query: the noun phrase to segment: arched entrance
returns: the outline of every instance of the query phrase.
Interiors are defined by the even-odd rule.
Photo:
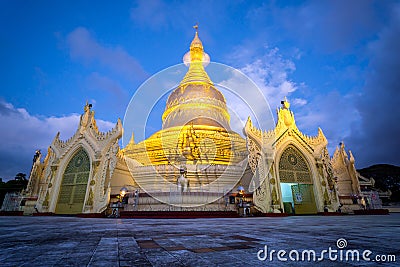
[[[69,162],[64,172],[57,203],[56,212],[58,214],[72,214],[81,213],[83,208],[89,176],[90,170],[90,162],[88,154],[81,148],[76,153]]]
[[[282,154],[279,161],[279,170],[280,184],[284,209],[286,213],[305,214],[313,214],[317,213],[311,172],[305,158],[299,150],[292,145],[289,145]]]

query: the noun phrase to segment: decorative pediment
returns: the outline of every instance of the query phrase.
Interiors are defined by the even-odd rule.
[[[79,127],[73,136],[65,141],[60,140],[60,133],[58,132],[53,141],[51,145],[57,155],[58,158],[63,158],[70,149],[74,147],[79,143],[86,143],[93,150],[95,154],[101,154],[101,152],[105,147],[109,146],[110,140],[119,139],[122,135],[122,124],[119,118],[114,128],[107,132],[99,132],[94,116],[95,112],[91,110],[91,105],[86,103],[84,109],[84,113],[81,115]]]
[[[277,147],[280,143],[285,142],[288,138],[293,139],[302,146],[313,155],[320,155],[323,149],[327,144],[327,140],[320,128],[318,128],[318,136],[309,136],[302,133],[297,127],[293,112],[289,109],[290,105],[286,98],[282,103],[282,107],[277,110],[277,114],[278,120],[275,129],[267,131],[263,131],[254,126],[249,116],[244,129],[244,134],[249,138],[253,139],[254,142],[265,150],[268,148],[272,150]]]
[[[117,156],[119,148],[118,141],[121,136],[123,131],[121,122],[119,118],[114,128],[107,132],[99,132],[93,112],[90,104],[86,103],[83,114],[81,115],[79,125],[77,130],[72,137],[65,141],[60,140],[60,133],[57,134],[50,146],[44,162],[44,168],[42,178],[42,186],[38,200],[38,210],[54,212],[64,203],[58,201],[59,192],[63,192],[63,184],[64,178],[68,176],[68,170],[78,151],[84,151],[87,164],[86,171],[88,175],[87,179],[81,183],[82,194],[80,196],[85,200],[83,210],[77,210],[73,212],[102,212],[107,206],[110,196],[110,182],[117,160]],[[74,162],[74,166],[78,166],[80,162]],[[86,183],[88,187],[86,192]]]

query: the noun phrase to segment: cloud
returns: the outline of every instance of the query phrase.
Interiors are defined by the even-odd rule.
[[[127,97],[127,93],[124,91],[119,83],[106,76],[102,75],[97,72],[92,72],[86,79],[87,86],[92,90],[101,90],[109,93],[113,95],[113,96],[117,96],[120,99]]]
[[[352,128],[357,128],[359,123],[360,115],[357,109],[354,105],[357,94],[352,92],[343,93],[328,86],[325,90],[306,94],[310,89],[307,84],[294,82],[290,77],[296,70],[295,64],[292,58],[285,58],[280,52],[278,48],[272,48],[265,46],[261,48],[251,43],[246,43],[236,48],[227,58],[235,58],[233,64],[255,82],[264,95],[271,106],[273,115],[275,115],[275,107],[280,106],[280,102],[287,96],[292,105],[291,108],[294,113],[298,128],[307,135],[315,136],[317,133],[318,126],[322,128],[329,142],[328,147],[331,154],[337,144],[350,136]],[[264,129],[272,129],[276,126],[274,125]],[[241,106],[234,102],[233,107]],[[247,90],[242,92],[247,95]]]
[[[61,138],[65,140],[71,137],[77,129],[79,122],[80,114],[72,114],[61,117],[46,117],[31,115],[25,108],[15,108],[12,104],[0,99],[0,138],[2,141],[0,144],[0,177],[6,179],[13,178],[16,173],[23,172],[29,175],[33,155],[36,149],[41,149],[42,153],[46,153],[48,147],[59,130]],[[116,123],[100,120],[96,120],[100,131],[107,131],[114,127]]]
[[[266,46],[260,48],[251,43],[245,43],[234,48],[232,52],[225,57],[237,71],[228,69],[221,72],[231,72],[230,76],[223,80],[217,83],[228,90],[221,90],[224,93],[231,118],[231,128],[236,132],[241,133],[248,117],[251,117],[253,123],[258,127],[265,130],[273,129],[275,125],[274,113],[274,107],[278,106],[282,99],[297,90],[297,85],[289,79],[289,75],[295,70],[295,65],[292,60],[284,58],[280,53],[278,48],[270,48]]]
[[[318,126],[322,128],[329,142],[330,152],[341,141],[345,141],[347,147],[352,150],[356,158],[358,167],[379,163],[390,163],[400,165],[398,150],[400,146],[400,112],[396,111],[400,98],[400,84],[397,79],[400,75],[400,55],[397,50],[400,45],[400,8],[398,3],[386,1],[331,1],[307,1],[297,5],[275,4],[264,4],[248,11],[252,25],[258,25],[274,23],[274,27],[258,34],[260,38],[241,44],[233,55],[238,54],[235,65],[251,77],[265,93],[272,107],[277,106],[284,93],[289,96],[299,129],[307,134],[315,135]],[[310,70],[305,73],[306,84],[291,80],[290,75],[297,70],[292,60],[302,58],[297,65],[301,68],[316,56],[315,64],[320,64],[321,70],[317,72]],[[286,59],[278,52],[261,48],[265,39],[281,43],[286,55],[290,54],[286,46],[297,46],[301,49]],[[274,73],[264,61],[273,63],[278,74]],[[269,83],[270,75],[278,77],[278,82]],[[281,31],[280,37],[265,38]],[[306,78],[314,72],[317,78]]]
[[[354,101],[357,97],[357,95],[351,94],[342,95],[339,91],[335,90],[330,91],[330,92],[318,94],[308,100],[306,105],[301,106],[295,105],[297,98],[292,101],[293,104],[291,109],[293,110],[298,128],[306,134],[314,137],[317,133],[317,128],[320,127],[328,140],[328,150],[332,154],[338,143],[349,137],[351,134],[351,129],[358,125],[360,118],[360,114],[354,105]]]
[[[251,79],[240,71],[231,69],[227,69],[225,72],[231,74],[225,79],[217,83],[219,89],[223,94],[226,100],[228,111],[230,115],[230,121],[231,129],[240,134],[242,134],[247,118],[250,116],[254,124],[258,127],[265,129],[272,128],[274,124],[273,116],[271,114],[269,105],[263,93],[254,83]]]
[[[284,29],[291,37],[311,46],[315,49],[326,52],[342,51],[349,52],[354,48],[360,45],[367,38],[372,38],[375,31],[379,29],[380,23],[376,6],[382,5],[374,1],[357,0],[349,1],[341,0],[339,1],[308,1],[300,5],[281,7],[274,6],[271,13],[278,24],[282,24]]]
[[[300,107],[305,105],[309,102],[305,99],[300,98],[296,98],[292,100],[291,103],[292,105]]]
[[[233,1],[228,3],[224,1],[199,1],[195,0],[181,1],[175,1],[172,3],[169,1],[155,0],[149,1],[144,0],[136,2],[130,11],[130,19],[137,25],[144,28],[148,28],[154,31],[170,29],[189,29],[187,24],[192,25],[199,22],[201,27],[212,29],[219,29],[214,25],[220,25],[226,23],[229,9],[240,4]],[[209,37],[203,30],[202,32],[202,38]]]
[[[76,60],[80,60],[87,64],[100,65],[123,76],[129,80],[142,80],[148,76],[148,75],[143,69],[137,60],[133,57],[120,46],[112,47],[103,45],[96,41],[95,39],[85,27],[79,27],[67,35],[66,39],[71,58]]]
[[[132,20],[141,25],[146,25],[153,29],[158,29],[166,27],[169,21],[167,13],[171,11],[167,4],[160,0],[155,0],[151,1],[138,1],[135,6],[131,9],[130,16]]]
[[[360,112],[361,120],[360,128],[354,128],[350,136],[345,141],[351,145],[359,165],[364,166],[376,163],[386,163],[400,165],[400,159],[398,150],[400,147],[400,112],[398,111],[400,100],[400,85],[399,81],[400,73],[400,54],[398,50],[400,46],[400,4],[392,4],[391,11],[388,17],[390,22],[384,27],[380,31],[377,39],[368,44],[368,55],[370,59],[364,88],[361,96],[355,99],[354,103]]]
[[[295,64],[292,60],[284,58],[280,53],[278,48],[270,48],[266,45],[262,49],[250,46],[242,45],[235,48],[230,57],[234,60],[233,65],[249,77],[258,87],[265,96],[271,107],[276,107],[284,97],[289,95],[297,90],[297,86],[295,82],[289,79],[289,75],[296,70]]]

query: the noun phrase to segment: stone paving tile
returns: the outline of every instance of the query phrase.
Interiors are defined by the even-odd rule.
[[[147,261],[145,262],[139,259],[135,259],[137,260],[120,261],[119,264],[120,267],[133,267],[137,266],[144,267],[152,267],[153,265],[149,262]]]
[[[92,261],[86,266],[95,267],[119,267],[119,263],[116,259],[116,261],[97,260],[93,261]],[[81,264],[80,266],[82,266]]]
[[[183,250],[187,250],[187,248],[182,246],[174,246],[170,247],[163,247],[166,251],[170,251]]]
[[[137,241],[140,248],[143,249],[151,249],[160,248],[162,247],[155,242],[156,241],[151,240],[148,240],[144,241]]]
[[[202,255],[200,254],[196,254],[190,251],[182,250],[180,251],[175,251],[171,252],[171,254],[180,259],[180,263],[184,266],[217,266],[211,261],[203,258],[197,255]]]
[[[244,245],[238,244],[236,245],[229,245],[230,248],[237,249],[248,249],[253,248],[247,245]]]
[[[196,249],[191,249],[189,250],[195,253],[202,253],[213,252],[215,251],[210,248],[194,248]]]
[[[231,264],[232,267],[232,263],[236,263],[233,265],[236,265],[241,266],[239,265],[249,266],[243,262],[239,261],[232,256],[233,252],[229,252],[225,251],[225,252],[205,253],[200,255],[202,259],[212,262],[213,266],[218,266],[226,264],[227,262]]]
[[[148,253],[147,252],[146,256],[149,262],[154,266],[184,266],[183,264],[179,262],[178,258],[175,257],[171,254],[166,251],[157,252],[153,251]]]
[[[210,248],[214,251],[225,251],[234,250],[234,248],[226,246],[223,246],[219,247],[212,247]]]
[[[261,239],[255,238],[245,236],[237,235],[233,235],[235,236],[231,236],[231,238],[236,239],[238,239],[248,241],[262,241]]]
[[[310,262],[281,262],[276,259],[272,262],[262,262],[257,259],[257,252],[266,245],[271,249],[297,250],[312,249],[320,251],[329,247],[336,248],[337,238],[346,238],[349,249],[370,250],[377,254],[394,254],[400,261],[400,214],[392,214],[388,216],[346,216],[332,217],[314,216],[275,218],[170,219],[166,220],[146,219],[89,219],[69,217],[0,217],[0,266],[176,266],[230,266],[234,265],[251,266],[310,266]],[[376,266],[376,262],[333,262],[325,260],[311,265],[324,266]],[[379,266],[398,266],[398,263],[386,263]]]

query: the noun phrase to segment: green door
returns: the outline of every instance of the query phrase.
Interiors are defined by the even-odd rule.
[[[293,196],[294,204],[294,210],[295,214],[313,214],[317,213],[317,207],[316,209],[315,199],[313,191],[313,185],[311,184],[297,184],[291,186]]]
[[[89,179],[90,169],[90,161],[87,153],[81,148],[73,157],[68,164],[65,170],[62,181],[56,209],[55,213],[60,214],[73,214],[82,213],[82,211],[85,199],[87,184]]]
[[[317,213],[316,201],[313,190],[313,181],[311,172],[305,156],[293,145],[289,145],[283,152],[280,158],[279,165],[279,173],[281,188],[289,189],[288,187],[290,184],[290,190],[285,191],[285,196],[282,196],[284,200],[294,204],[294,214],[313,214]],[[285,209],[286,210],[290,211],[289,203]]]

